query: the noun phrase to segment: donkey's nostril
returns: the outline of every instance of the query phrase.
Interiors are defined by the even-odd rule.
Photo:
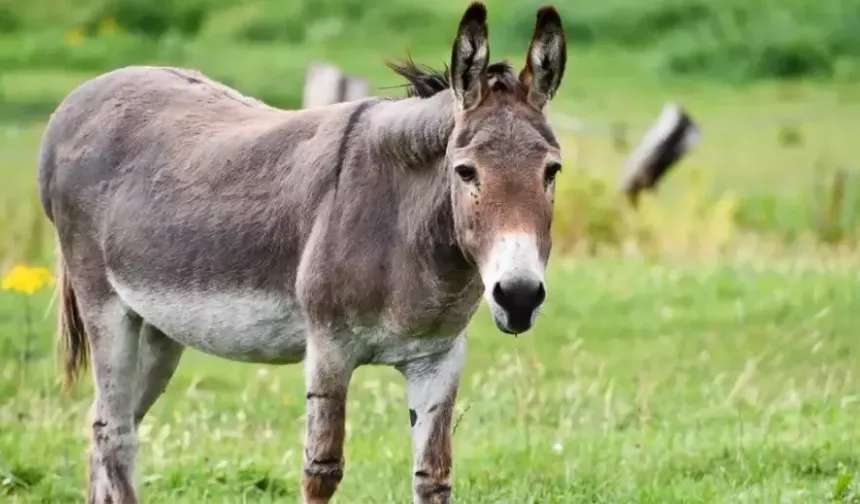
[[[544,283],[538,279],[522,278],[509,279],[496,282],[492,292],[494,301],[508,314],[508,321],[512,329],[526,330],[531,324],[533,313],[545,301],[546,295]]]

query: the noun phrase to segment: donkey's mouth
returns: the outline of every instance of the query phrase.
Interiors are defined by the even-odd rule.
[[[499,330],[504,333],[516,336],[526,332],[531,329],[537,316],[537,309],[529,313],[522,313],[512,314],[496,306],[491,308],[494,323]]]
[[[522,332],[526,332],[524,331],[515,331],[505,327],[501,325],[497,322],[497,326],[499,330],[506,334],[512,335],[515,337],[519,336]]]

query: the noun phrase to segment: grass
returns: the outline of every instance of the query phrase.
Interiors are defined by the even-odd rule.
[[[856,502],[860,471],[860,396],[856,269],[807,267],[794,263],[693,265],[595,259],[556,264],[551,276],[549,305],[534,331],[515,340],[496,331],[482,309],[471,327],[470,355],[458,406],[459,423],[455,435],[455,493],[461,503],[535,502],[650,503],[801,503]],[[147,502],[295,502],[297,497],[304,413],[302,366],[274,367],[227,362],[190,350],[165,395],[141,427],[140,462],[142,493]],[[74,502],[82,497],[88,383],[69,398],[61,397],[50,354],[50,321],[37,321],[38,339],[23,342],[16,325],[22,299],[5,292],[0,297],[0,348],[5,353],[0,396],[0,489],[8,502]],[[350,388],[346,476],[335,502],[405,502],[410,494],[410,451],[403,381],[392,369],[361,367]],[[31,346],[30,359],[21,362],[23,345]],[[41,307],[48,300],[45,292],[32,300]]]

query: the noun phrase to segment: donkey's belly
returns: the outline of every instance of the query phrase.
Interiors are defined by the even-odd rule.
[[[260,292],[213,292],[172,291],[155,288],[148,289],[128,286],[112,278],[113,287],[123,302],[147,322],[164,333],[170,338],[187,346],[228,359],[264,363],[292,363],[302,361],[305,349],[305,322],[298,307],[291,301]]]

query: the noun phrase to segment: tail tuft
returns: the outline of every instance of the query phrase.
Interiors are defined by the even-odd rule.
[[[84,326],[76,299],[76,295],[68,275],[66,264],[61,252],[58,249],[56,270],[58,295],[58,309],[57,348],[63,367],[64,389],[69,390],[73,387],[79,378],[81,373],[86,370],[89,359],[89,348]]]

